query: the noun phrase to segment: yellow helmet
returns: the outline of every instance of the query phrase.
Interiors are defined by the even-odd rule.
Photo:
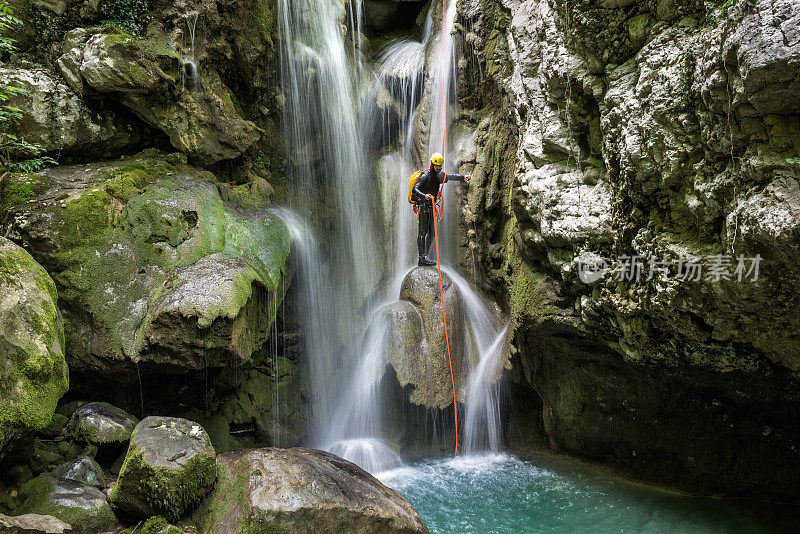
[[[434,165],[443,165],[444,161],[444,158],[442,154],[437,152],[438,153],[434,153],[431,157],[431,163]]]

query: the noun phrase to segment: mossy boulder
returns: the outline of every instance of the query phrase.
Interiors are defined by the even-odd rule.
[[[428,532],[420,516],[407,501],[356,465],[327,452],[303,448],[282,449],[270,448],[232,451],[219,456],[217,462],[220,479],[216,488],[195,516],[196,522],[203,532],[211,534],[235,534],[241,532],[280,533],[345,532],[362,534],[373,533],[424,533]]]
[[[41,146],[48,153],[69,156],[113,157],[130,150],[148,137],[148,129],[128,114],[116,111],[109,106],[97,106],[86,100],[51,73],[43,69],[0,68],[0,78],[21,90],[9,95],[8,105],[18,108],[21,118],[18,124],[12,122],[4,126],[9,132]]]
[[[116,520],[105,494],[97,488],[73,480],[63,479],[57,479],[50,475],[44,474],[22,485],[20,492],[22,504],[15,512],[21,515],[30,513],[55,517],[72,526],[72,532],[80,534],[98,532],[112,525]]]
[[[68,388],[68,371],[64,356],[64,330],[58,310],[56,286],[45,270],[25,250],[0,236],[0,453],[6,444],[21,433],[44,430],[50,423],[58,401]]]
[[[98,402],[84,405],[75,411],[71,417],[68,425],[68,429],[71,435],[79,440],[95,444],[123,443],[129,440],[136,425],[139,422],[137,418],[107,403]]]
[[[135,517],[146,518],[159,514],[171,521],[178,520],[198,505],[214,485],[216,478],[215,452],[208,435],[200,425],[184,419],[150,416],[141,421],[135,430],[118,479],[108,497],[114,506]]]
[[[122,372],[138,361],[167,370],[196,369],[245,361],[265,342],[276,307],[290,281],[284,279],[291,236],[279,218],[262,210],[247,210],[223,201],[214,175],[188,166],[180,155],[152,151],[112,162],[57,167],[43,171],[38,197],[12,207],[3,227],[13,240],[24,243],[52,274],[59,289],[60,303],[68,329],[66,342],[71,365],[90,372]]]
[[[62,464],[54,473],[58,478],[71,480],[100,489],[105,489],[105,478],[101,468],[94,460],[86,456]]]
[[[80,79],[93,91],[110,95],[146,123],[164,132],[174,147],[206,165],[238,157],[261,138],[261,130],[252,122],[241,116],[232,93],[215,71],[200,70],[197,81],[186,80],[184,72],[187,67],[170,36],[156,32],[146,38],[139,38],[115,29],[106,29],[67,51],[59,60],[59,67],[66,79]]]

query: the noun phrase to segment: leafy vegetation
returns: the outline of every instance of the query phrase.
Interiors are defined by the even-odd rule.
[[[35,172],[45,167],[57,163],[51,157],[43,155],[44,150],[41,146],[27,141],[24,137],[13,134],[9,131],[10,127],[19,125],[23,117],[20,109],[8,104],[9,99],[14,95],[24,94],[24,89],[16,86],[5,78],[0,83],[0,183],[2,183],[11,172]],[[0,57],[16,55],[17,49],[14,40],[6,35],[21,26],[22,22],[14,16],[13,8],[3,0],[0,0]]]
[[[148,21],[147,10],[148,12],[148,0],[111,0],[102,3],[98,8],[101,18],[101,24],[116,27],[134,35],[143,35]]]

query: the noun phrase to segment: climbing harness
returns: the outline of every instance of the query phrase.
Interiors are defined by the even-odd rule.
[[[442,280],[438,238],[438,223],[443,219],[444,213],[443,189],[447,174],[447,89],[447,84],[443,84],[442,102],[443,146],[443,170],[445,178],[442,182],[437,196],[441,201],[442,211],[437,208],[437,198],[431,198],[433,214],[437,262],[445,337],[451,381],[453,397],[455,436],[455,443],[454,456],[458,458],[458,410],[451,355],[450,351]],[[447,0],[442,0],[442,42],[441,61],[444,65],[446,50],[446,24]]]

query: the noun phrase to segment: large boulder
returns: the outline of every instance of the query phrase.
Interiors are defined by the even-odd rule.
[[[109,494],[109,498],[113,505],[134,517],[145,518],[159,514],[170,520],[177,520],[198,505],[214,485],[216,478],[215,452],[208,435],[200,425],[184,419],[151,416],[144,419],[137,425],[117,481]]]
[[[123,443],[128,441],[138,421],[135,417],[107,403],[98,402],[84,405],[77,409],[72,415],[68,424],[68,429],[71,435],[80,440],[94,444]]]
[[[282,298],[290,238],[284,224],[275,216],[261,211],[246,211],[224,201],[214,175],[186,165],[178,154],[166,155],[152,151],[117,161],[87,165],[54,167],[34,176],[11,178],[4,188],[17,188],[24,179],[29,194],[19,197],[5,217],[4,233],[25,246],[49,269],[59,289],[60,302],[66,323],[69,363],[79,370],[110,373],[124,371],[137,361],[166,370],[196,369],[246,361],[264,342],[277,308],[259,303]]]
[[[370,533],[425,533],[427,529],[419,515],[408,502],[357,466],[327,452],[303,448],[287,449],[259,449],[232,451],[219,456],[217,460],[220,479],[215,490],[198,513],[198,520],[203,532],[218,534],[233,534],[244,531],[311,533],[331,532]]]
[[[0,78],[22,91],[10,94],[7,104],[20,110],[22,116],[18,125],[8,124],[9,131],[32,143],[40,145],[48,154],[87,157],[111,157],[130,150],[142,141],[147,135],[147,129],[128,113],[120,113],[89,99],[85,99],[46,70],[9,68],[0,68]]]
[[[70,525],[74,533],[91,533],[98,532],[112,525],[116,520],[104,492],[93,486],[86,485],[76,481],[67,479],[56,479],[46,473],[22,485],[20,493],[22,501],[21,507],[14,511],[20,514],[36,514],[53,516]]]
[[[45,516],[33,514],[27,514],[19,516],[6,516],[0,513],[0,532],[7,534],[63,534],[73,532],[70,525],[52,516]]]
[[[450,373],[442,312],[442,303],[437,270],[433,268],[415,268],[406,276],[401,287],[400,301],[383,309],[384,320],[393,325],[388,338],[389,362],[395,370],[400,386],[412,385],[410,397],[412,403],[432,408],[445,408],[453,403]],[[468,345],[463,306],[458,289],[449,277],[443,273],[442,280],[451,357],[458,399],[463,402],[464,398],[463,377],[470,363],[465,360]]]
[[[164,132],[174,147],[206,165],[238,157],[262,137],[259,128],[253,123],[241,117],[237,111],[231,92],[214,71],[201,71],[197,80],[187,79],[183,60],[174,43],[166,35],[153,35],[146,39],[135,37],[111,28],[84,39],[73,41],[58,61],[59,68],[66,79],[83,91],[83,85],[92,91],[109,94],[146,123]]]
[[[56,286],[42,267],[24,250],[7,239],[0,237],[0,450],[11,440],[22,432],[44,430],[50,423],[58,401],[68,388],[68,372],[64,356],[64,331],[58,310]]]

